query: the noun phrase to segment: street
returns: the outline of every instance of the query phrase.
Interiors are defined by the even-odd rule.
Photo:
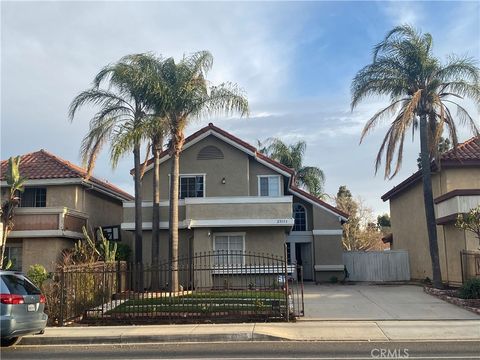
[[[359,359],[392,358],[401,359],[405,358],[414,359],[480,359],[480,342],[476,341],[405,342],[297,342],[292,341],[284,342],[268,342],[236,342],[200,343],[169,343],[157,344],[66,346],[18,346],[14,348],[2,348],[1,355],[2,360],[13,359],[17,360],[46,359],[107,359],[111,360],[118,359],[244,359],[273,359],[277,360],[288,359]]]

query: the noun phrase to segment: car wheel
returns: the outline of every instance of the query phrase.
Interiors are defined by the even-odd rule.
[[[13,337],[11,338],[1,338],[1,347],[7,347],[12,346],[16,344],[20,341],[21,338],[19,337]]]

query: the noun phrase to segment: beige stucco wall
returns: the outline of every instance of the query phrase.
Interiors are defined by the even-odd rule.
[[[314,235],[314,265],[343,265],[343,254],[342,239],[341,235]],[[343,279],[344,271],[315,271],[315,282],[322,282],[329,281],[332,276],[336,276],[339,281]]]
[[[290,203],[249,203],[245,204],[190,204],[186,206],[187,210],[186,215],[187,219],[283,219],[292,217],[292,207]]]
[[[113,200],[110,198],[97,192],[91,190],[85,189],[85,201],[84,210],[89,216],[89,226],[94,228],[100,226],[112,226],[121,224],[123,215],[122,203],[117,200]]]
[[[323,229],[334,230],[343,229],[340,221],[339,216],[332,213],[317,206],[313,206],[313,223],[314,229]]]
[[[53,186],[46,186],[46,196],[47,194],[46,205],[48,207],[67,207],[76,210],[80,211],[84,211],[85,205],[85,196],[83,187],[79,185],[57,185]]]
[[[343,264],[343,250],[342,246],[341,235],[314,235],[315,260],[315,264],[320,265],[338,265]]]
[[[421,181],[406,190],[399,196],[390,199],[390,211],[393,237],[392,250],[408,250],[409,254],[411,278],[422,280],[427,277],[432,278],[432,271],[424,209],[423,192]],[[443,231],[442,226],[437,226],[438,243],[442,273],[446,273],[445,250]],[[432,183],[434,198],[441,194],[441,184],[444,178],[436,173],[432,178]]]
[[[124,207],[123,210],[123,222],[129,223],[133,223],[135,220],[135,207]],[[153,210],[153,206],[142,206],[142,222],[152,222]],[[168,221],[169,217],[169,206],[160,206],[160,221],[163,222]],[[179,211],[179,221],[185,220],[185,205],[180,205],[178,209]]]
[[[480,167],[469,167],[467,168],[444,168],[442,171],[442,177],[445,177],[445,187],[442,188],[443,191],[442,194],[453,190],[460,189],[480,189]]]
[[[181,153],[180,160],[180,174],[206,174],[205,183],[205,193],[207,197],[234,196],[248,196],[248,155],[213,136],[208,137],[186,149]],[[168,200],[169,175],[171,172],[171,162],[170,159],[161,164],[160,169],[160,196],[162,200]],[[197,160],[198,152],[203,148],[210,145],[218,147],[224,153],[224,159],[206,160]],[[142,192],[144,200],[152,200],[153,196],[153,171],[150,170],[144,174]],[[226,183],[222,185],[221,181],[225,177]]]
[[[69,239],[61,238],[24,238],[22,242],[22,256],[23,258],[22,271],[27,272],[32,264],[41,264],[49,271],[55,271],[55,265],[61,258],[61,252],[65,249],[70,248],[74,246],[74,241]]]
[[[152,260],[152,231],[143,231],[142,255],[142,259],[145,264],[151,264]],[[189,240],[193,235],[193,230],[186,230],[179,230],[179,258],[188,256],[189,252]],[[168,237],[169,235],[168,230],[160,230],[159,259],[160,263],[164,263],[168,261]],[[134,258],[134,251],[132,248],[132,258]]]
[[[423,193],[422,183],[420,181],[390,200],[390,209],[393,238],[392,250],[404,249],[409,251],[411,278],[416,279],[432,278],[431,262],[424,210]],[[452,222],[443,226],[437,226],[437,234],[441,268],[443,280],[452,284],[458,284],[461,280],[460,251],[470,244],[470,235],[455,228]],[[433,194],[434,198],[457,189],[480,189],[480,168],[469,167],[457,168],[444,167],[441,172],[433,175],[432,180]]]
[[[442,274],[443,278],[450,283],[455,284],[461,284],[462,280],[461,265],[460,253],[462,249],[465,249],[465,245],[466,241],[465,236],[465,232],[454,227],[454,223],[443,226],[443,230],[445,251],[444,251],[448,260],[447,265],[445,270],[445,274]]]

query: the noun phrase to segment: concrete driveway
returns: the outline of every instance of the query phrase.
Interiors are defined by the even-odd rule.
[[[305,313],[304,320],[453,320],[466,320],[471,319],[480,320],[480,316],[427,294],[423,292],[423,287],[412,285],[371,285],[365,284],[343,285],[325,285],[305,284],[304,291]]]

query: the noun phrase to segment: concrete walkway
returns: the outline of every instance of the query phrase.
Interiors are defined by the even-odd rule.
[[[373,285],[363,284],[343,285],[339,284],[331,285],[325,285],[305,284],[304,290],[305,312],[305,320],[309,321],[316,320],[434,320],[480,320],[480,316],[425,293],[423,287],[414,285]]]
[[[83,344],[116,344],[139,343],[180,342],[248,341],[396,341],[413,340],[417,341],[450,340],[469,340],[480,341],[480,320],[449,321],[356,321],[352,322],[338,321],[307,321],[292,323],[205,324],[197,325],[169,325],[127,326],[81,327],[47,328],[44,335],[25,336],[19,345],[60,345]]]

